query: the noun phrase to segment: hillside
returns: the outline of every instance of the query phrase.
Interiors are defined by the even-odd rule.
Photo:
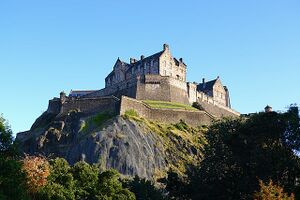
[[[129,110],[123,116],[118,116],[107,113],[99,113],[92,115],[85,116],[80,112],[74,110],[63,116],[57,116],[45,112],[36,121],[33,125],[30,131],[19,133],[16,140],[19,141],[22,151],[29,154],[42,154],[48,157],[64,157],[71,165],[80,160],[84,160],[89,163],[97,163],[100,168],[107,169],[113,168],[118,170],[122,174],[131,176],[136,175],[150,179],[155,179],[164,176],[168,169],[172,169],[180,173],[184,173],[186,164],[196,164],[201,160],[202,148],[205,142],[202,132],[204,128],[194,128],[190,127],[183,122],[175,124],[165,124],[149,121],[138,116],[134,110]]]

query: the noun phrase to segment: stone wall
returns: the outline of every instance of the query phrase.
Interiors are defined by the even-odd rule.
[[[197,92],[197,102],[201,104],[204,109],[205,110],[216,117],[221,118],[219,117],[223,117],[234,116],[232,117],[240,116],[240,113],[228,107],[221,104],[220,104],[211,97],[201,92]]]
[[[109,97],[86,98],[76,99],[68,99],[62,106],[60,114],[67,114],[69,111],[74,110],[78,110],[84,113],[85,114],[90,114],[94,113],[107,111],[113,113],[119,113],[119,105],[120,101],[118,98],[111,96],[107,96]]]
[[[168,45],[164,45],[164,51],[162,55],[160,56],[159,61],[159,74],[162,76],[169,76],[184,82],[186,81],[186,67],[182,60],[182,59],[175,61],[169,49],[169,47]]]
[[[202,92],[197,91],[196,88],[196,84],[192,83],[187,83],[187,91],[190,104],[194,102],[197,102],[201,104],[204,110],[218,118],[228,116],[240,116],[240,113],[226,106],[222,103],[222,104],[215,100],[213,97],[209,96]]]
[[[210,124],[212,122],[213,118],[211,115],[204,111],[195,111],[167,109],[157,109],[149,107],[148,105],[142,102],[135,99],[129,98],[124,96],[121,98],[120,115],[124,115],[126,111],[132,109],[136,110],[140,116],[150,120],[157,121],[165,123],[177,123],[181,121],[179,120],[182,120],[189,124],[193,126],[206,125]]]
[[[47,113],[58,114],[60,113],[61,106],[61,102],[59,98],[54,98],[51,100],[49,100],[48,106]]]
[[[187,104],[189,104],[188,99],[186,87],[186,84],[183,82],[167,76],[153,75],[146,75],[139,78],[137,84],[137,89],[136,96],[135,98],[139,100],[157,100],[164,101],[177,102]]]

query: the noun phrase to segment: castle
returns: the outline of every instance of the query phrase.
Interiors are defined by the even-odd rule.
[[[60,98],[55,98],[49,101],[48,112],[60,113],[64,113],[72,109],[78,109],[83,112],[94,112],[102,111],[106,109],[112,109],[118,113],[125,110],[120,105],[120,100],[122,105],[126,107],[122,101],[136,101],[125,105],[135,106],[137,102],[143,104],[142,100],[152,100],[174,102],[190,105],[197,101],[201,106],[201,111],[211,118],[217,118],[225,116],[237,116],[240,114],[231,108],[229,92],[227,87],[223,86],[219,77],[210,81],[203,79],[201,83],[189,82],[186,81],[186,75],[187,67],[182,58],[176,59],[172,55],[168,44],[163,44],[163,50],[150,56],[146,57],[142,55],[139,60],[131,57],[129,63],[122,61],[118,58],[111,73],[105,79],[105,88],[98,90],[72,90],[68,96],[61,92]],[[144,112],[144,109],[139,106],[140,109],[136,108],[143,115],[150,118],[154,118],[152,110],[150,115],[150,111]],[[147,107],[146,104],[141,107]],[[159,117],[155,119],[164,119]]]

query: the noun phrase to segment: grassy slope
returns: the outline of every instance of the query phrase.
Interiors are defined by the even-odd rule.
[[[142,101],[151,107],[153,108],[157,108],[174,109],[179,109],[186,110],[197,111],[199,110],[189,105],[187,105],[179,103],[173,102],[159,101],[147,100]]]
[[[166,160],[168,164],[168,168],[173,170],[179,173],[184,173],[186,170],[186,166],[199,163],[201,161],[202,157],[203,148],[206,143],[204,136],[205,131],[206,132],[207,128],[203,127],[199,127],[195,128],[189,126],[182,121],[176,124],[165,124],[157,122],[149,121],[146,119],[140,117],[132,111],[128,111],[122,116],[126,119],[137,121],[141,126],[145,127],[145,134],[151,132],[156,134],[162,139],[163,143],[163,148],[167,156]],[[157,178],[163,174],[156,174]],[[166,173],[164,172],[157,172],[160,173]]]

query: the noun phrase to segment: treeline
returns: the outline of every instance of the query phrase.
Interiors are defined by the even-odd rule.
[[[0,123],[0,199],[127,199],[153,199],[157,200],[162,199],[186,200],[193,199],[268,199],[300,199],[300,161],[299,157],[300,145],[300,123],[298,107],[292,105],[288,111],[280,113],[274,112],[260,113],[234,119],[223,119],[214,123],[210,126],[205,134],[206,142],[203,161],[198,165],[192,166],[186,166],[187,170],[186,174],[180,175],[170,170],[165,178],[158,180],[159,184],[154,184],[149,181],[136,177],[130,180],[122,178],[115,170],[100,171],[98,165],[90,165],[84,162],[80,162],[71,167],[64,159],[58,158],[51,161],[41,157],[27,157],[20,159],[17,153],[17,148],[13,143],[11,130],[2,117]],[[156,185],[161,185],[158,189]]]

